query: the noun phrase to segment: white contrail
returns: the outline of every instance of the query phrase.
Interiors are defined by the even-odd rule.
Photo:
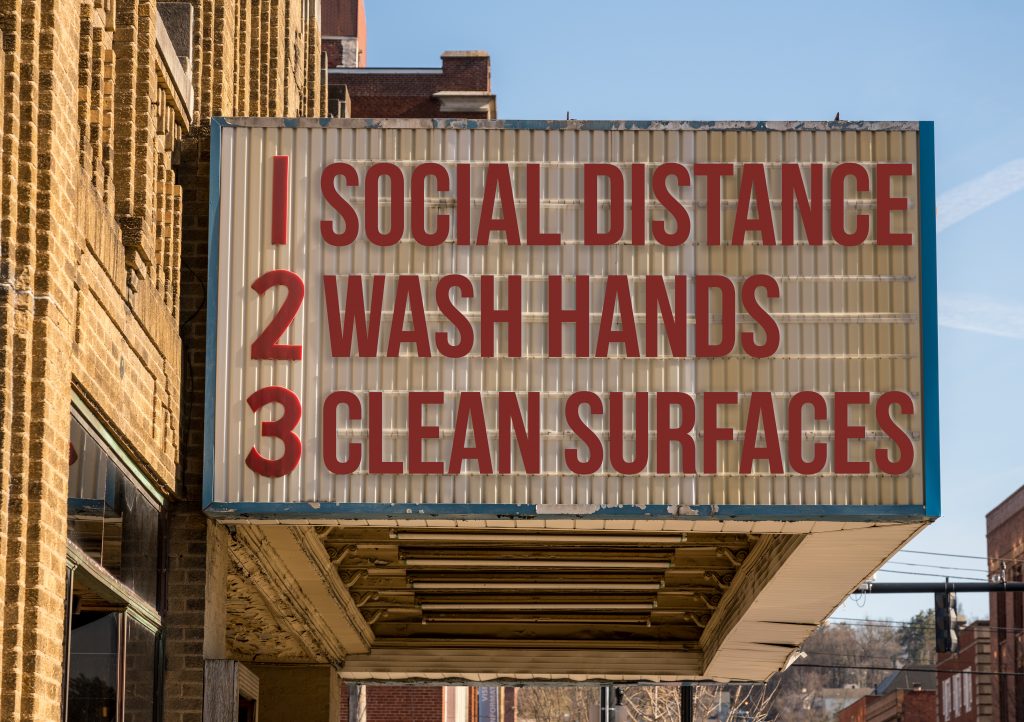
[[[978,333],[1005,338],[1024,340],[1024,305],[1007,303],[979,296],[944,296],[939,299],[939,324],[947,328]]]
[[[939,196],[937,200],[937,228],[940,232],[979,211],[1011,195],[1024,189],[1024,157],[1006,163],[978,177],[957,186]]]

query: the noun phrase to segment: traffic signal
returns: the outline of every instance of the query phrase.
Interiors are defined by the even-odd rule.
[[[959,653],[959,644],[957,632],[958,621],[955,592],[936,592],[935,597],[935,631],[936,653]]]

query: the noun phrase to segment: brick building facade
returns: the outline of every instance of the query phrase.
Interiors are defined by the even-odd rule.
[[[339,114],[348,117],[392,117],[399,118],[452,117],[484,119],[495,118],[496,102],[490,86],[490,57],[485,51],[449,51],[441,55],[441,68],[376,68],[348,67],[328,69],[329,96],[332,107],[346,109]]]
[[[162,703],[165,720],[198,719],[202,714],[204,634],[203,597],[192,594],[206,579],[204,544],[209,524],[200,513],[190,453],[195,453],[187,396],[196,388],[190,371],[203,352],[187,342],[203,292],[197,274],[207,231],[195,205],[207,186],[208,118],[220,114],[322,115],[325,109],[315,4],[199,0],[193,3],[12,0],[0,8],[2,98],[0,184],[0,584],[5,593],[0,620],[0,718],[7,720],[60,720],[65,709],[102,718],[152,719]],[[79,669],[81,645],[100,645],[122,679],[114,689],[83,691],[83,683],[105,679],[71,675]]]
[[[918,690],[896,689],[881,695],[868,695],[840,711],[838,717],[839,722],[936,722],[936,693],[932,690]]]
[[[496,99],[491,89],[489,53],[481,51],[449,51],[442,54],[440,68],[404,68],[366,67],[366,26],[363,0],[335,0],[325,4],[323,42],[328,78],[329,111],[333,116],[407,118],[452,117],[478,119],[496,118]]]
[[[1024,594],[992,592],[990,598],[991,647],[993,671],[997,673],[993,678],[993,718],[1001,722],[1019,719],[1020,710],[1024,707],[1024,634],[1020,630],[1024,629]],[[986,520],[990,578],[1016,582],[1024,581],[1024,486],[988,513]]]
[[[993,719],[992,698],[992,662],[989,625],[984,620],[972,624],[961,630],[958,636],[960,649],[957,653],[939,653],[937,661],[937,719],[941,722],[989,722]]]

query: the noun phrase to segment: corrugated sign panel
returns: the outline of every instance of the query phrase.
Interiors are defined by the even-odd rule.
[[[922,516],[937,512],[937,486],[925,497],[925,464],[938,438],[924,438],[926,411],[933,413],[934,358],[921,355],[934,339],[934,222],[920,210],[933,207],[930,152],[914,123],[541,123],[433,121],[230,121],[215,123],[211,213],[211,338],[208,381],[207,504],[212,513],[304,516],[403,513],[406,509],[451,514],[572,514],[605,509],[622,514],[722,513],[774,519],[839,514]],[[356,278],[369,304],[375,275],[384,277],[379,351],[367,359],[332,355],[329,302],[345,306],[348,283]],[[622,173],[623,240],[611,245],[585,245],[584,166],[608,163]],[[404,186],[401,239],[391,247],[376,246],[365,234],[364,174],[379,163],[395,164]],[[539,392],[541,435],[539,468],[528,468],[513,442],[513,469],[498,473],[498,393],[516,391],[525,418],[528,392]],[[565,329],[563,358],[551,358],[550,277],[589,276],[589,352]],[[280,475],[256,473],[246,459],[253,453],[274,461],[288,452],[262,424],[288,415],[274,397],[262,408],[249,397],[267,386],[293,391],[302,409],[293,431],[303,446],[295,467]],[[679,276],[686,278],[686,351],[673,353],[664,323],[658,330],[656,351],[645,342],[649,276],[664,278],[670,300]],[[252,344],[288,303],[286,285],[252,285],[271,270],[286,270],[303,281],[304,297],[278,344],[301,345],[301,360],[253,360]],[[480,392],[494,470],[483,474],[472,460],[448,474],[459,407],[467,392]],[[522,350],[517,356],[500,324],[493,358],[481,351],[482,277],[494,276],[497,308],[505,308],[513,275],[522,285]],[[424,301],[430,357],[403,342],[396,357],[386,356],[400,275],[413,276]],[[696,335],[706,315],[714,344],[731,316],[730,303],[713,291],[706,309],[697,300],[698,277],[725,277],[735,286],[736,342],[726,356],[698,356]],[[588,452],[567,416],[566,400],[579,391],[596,392],[605,408],[580,414],[600,441],[604,462],[586,474],[572,471],[565,451]],[[452,229],[438,246],[425,246],[412,239],[410,189],[423,182],[416,170],[428,162],[439,163],[451,181],[445,192],[432,175],[424,187],[427,233],[447,215]],[[440,356],[435,334],[456,340],[455,323],[439,307],[434,290],[452,273],[470,279],[473,298],[447,287],[444,293],[472,329],[473,347],[461,359]],[[411,392],[442,391],[444,403],[423,405],[423,427],[439,427],[439,437],[422,440],[423,460],[443,462],[442,473],[408,473]],[[353,169],[358,186],[333,176],[327,181],[359,215],[359,234],[345,246],[324,242],[321,223],[340,234],[347,225],[323,194],[325,168],[338,161]],[[828,406],[816,420],[811,401],[801,407],[798,452],[805,465],[824,442],[828,457],[820,471],[796,473],[789,441],[790,405],[798,392],[816,392]],[[513,245],[501,231],[478,246],[479,215],[492,214],[487,196],[514,201],[522,245]],[[876,224],[877,184],[881,166],[905,165],[909,174],[889,173],[889,195],[907,203],[889,211],[889,240],[906,233],[910,245],[881,245]],[[865,242],[837,244],[829,183],[843,163],[865,170],[863,191],[848,165],[841,228],[851,237],[867,221]],[[822,190],[823,243],[809,242],[793,180]],[[743,182],[749,165],[764,171],[777,244],[768,245],[743,197],[758,198],[757,169]],[[668,470],[657,468],[658,438],[689,422],[695,454],[689,469],[682,444],[673,444]],[[614,226],[620,190],[602,177],[593,203],[600,233]],[[712,170],[703,164],[722,164],[720,245],[708,244]],[[349,441],[361,443],[362,460],[352,473],[332,473],[325,464],[325,434],[336,437],[329,452],[344,462]],[[668,195],[684,207],[692,229],[682,245],[663,245],[652,238],[654,221],[678,232],[678,211]],[[558,246],[526,245],[529,205],[537,195],[540,229],[562,234]],[[836,398],[845,399],[847,457],[870,467],[836,463]],[[693,398],[695,419],[685,422],[686,405],[673,406],[659,423],[656,394],[681,391]],[[748,428],[752,403],[767,394],[774,409],[778,438],[760,423]],[[760,448],[776,445],[784,467],[775,469],[767,452],[742,469],[744,441],[749,429]],[[360,420],[343,404],[324,425],[324,401],[335,391],[353,392],[361,405]],[[771,321],[779,328],[778,344],[765,359],[744,350],[740,338],[767,345]],[[714,469],[705,468],[706,429],[716,425],[734,434],[716,443]],[[900,459],[897,436],[911,440],[912,460],[887,474],[875,458]],[[760,288],[745,302],[743,284],[762,274],[776,280],[777,298]],[[458,204],[470,206],[470,245],[456,243]],[[787,173],[795,241],[786,245],[783,174]],[[399,473],[370,473],[369,456],[402,463]],[[632,303],[639,346],[631,355],[628,339],[625,302]],[[623,429],[610,422],[613,392],[623,392]],[[377,224],[385,236],[391,219],[385,181]],[[727,400],[706,416],[710,392],[737,393],[735,405]],[[913,400],[911,409],[878,403],[893,390]],[[737,216],[750,217],[743,245],[732,244]],[[693,182],[683,183],[657,169],[679,163]],[[507,164],[511,187],[488,175],[497,164]],[[612,293],[609,276],[623,276],[628,298]],[[635,413],[638,391],[649,394],[646,416]],[[566,307],[574,304],[573,282],[561,280]],[[647,461],[637,472],[620,470],[646,453]],[[634,204],[648,214],[643,226],[634,226]],[[602,333],[614,341],[603,351],[594,347]],[[406,313],[403,329],[415,327],[415,308]],[[929,461],[929,488],[937,482],[937,466]],[[380,414],[371,410],[373,392],[380,392]],[[470,194],[456,192],[466,172]],[[813,191],[802,209],[814,216]]]

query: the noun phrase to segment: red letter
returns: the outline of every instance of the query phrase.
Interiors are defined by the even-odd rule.
[[[514,392],[500,391],[498,395],[498,416],[499,474],[509,474],[513,471],[511,444],[511,437],[514,432],[523,464],[523,471],[528,474],[540,474],[541,433],[540,412],[540,392],[527,392],[527,421],[524,422],[517,396]]]
[[[899,427],[892,418],[891,410],[895,405],[903,415],[911,415],[914,411],[913,399],[906,392],[890,391],[882,394],[878,400],[876,407],[876,417],[880,430],[892,439],[900,456],[894,460],[886,449],[875,449],[875,459],[879,470],[886,474],[899,475],[908,472],[914,463],[914,446],[909,434]]]
[[[471,241],[471,218],[472,190],[471,186],[472,170],[468,163],[459,163],[456,167],[456,178],[457,182],[456,195],[456,245],[469,245]]]
[[[252,360],[302,360],[302,344],[283,344],[277,343],[287,330],[300,309],[304,296],[304,283],[298,275],[289,270],[277,269],[266,272],[254,281],[250,287],[261,296],[273,286],[285,286],[287,294],[278,312],[252,343],[250,352]]]
[[[681,474],[696,474],[696,448],[692,434],[694,427],[696,414],[694,400],[689,394],[678,392],[659,392],[656,396],[656,440],[657,474],[673,474],[671,462],[671,445],[674,441],[680,444],[682,452]],[[672,406],[679,406],[681,410],[681,419],[678,428],[671,425]]]
[[[812,408],[814,420],[827,420],[827,403],[821,395],[812,391],[800,391],[792,396],[788,405],[787,438],[789,468],[795,473],[803,475],[817,474],[825,468],[827,461],[827,446],[823,443],[814,443],[811,461],[805,461],[802,456],[803,444],[803,407],[809,404]]]
[[[387,357],[396,357],[400,356],[400,346],[404,343],[414,343],[418,357],[427,359],[431,356],[425,311],[419,277],[411,275],[400,275],[397,280],[395,302],[389,336]],[[407,310],[411,313],[412,329],[404,330],[405,316]]]
[[[795,163],[784,163],[781,167],[782,245],[793,245],[795,241],[795,222],[793,208],[794,201],[798,208],[803,226],[809,245],[821,246],[823,242],[823,165],[819,163],[810,164],[811,188],[809,193],[804,185],[800,165]]]
[[[694,174],[698,177],[705,176],[707,201],[706,222],[707,231],[706,240],[707,245],[716,246],[721,245],[721,178],[733,175],[733,168],[731,164],[719,163],[697,163],[694,167]]]
[[[383,428],[382,392],[369,392],[369,414],[368,435],[369,447],[368,472],[372,474],[401,474],[403,463],[398,461],[386,461],[382,460],[383,448],[383,440],[386,429]]]
[[[678,188],[690,186],[690,176],[685,167],[677,163],[666,163],[657,166],[652,175],[652,189],[654,197],[674,220],[676,225],[676,231],[669,233],[666,229],[665,221],[652,219],[651,228],[653,238],[663,246],[676,246],[684,244],[689,236],[691,228],[690,218],[685,208],[678,198],[668,191],[666,181],[668,177],[676,177]]]
[[[780,342],[780,333],[778,325],[772,316],[757,300],[756,292],[758,288],[766,288],[766,298],[772,299],[780,297],[780,289],[777,281],[774,277],[763,274],[757,274],[745,279],[741,288],[742,303],[746,312],[763,329],[765,336],[765,342],[759,346],[756,342],[756,332],[748,331],[741,333],[741,345],[748,355],[754,358],[766,358],[777,352]]]
[[[506,276],[506,285],[508,298],[506,310],[498,310],[495,305],[495,276],[484,274],[481,278],[481,300],[480,323],[481,356],[487,358],[495,356],[495,324],[506,323],[508,327],[507,334],[508,345],[507,356],[511,358],[521,357],[522,351],[522,277],[517,275]]]
[[[648,394],[644,392],[635,393],[634,418],[635,439],[633,461],[627,462],[624,458],[624,438],[625,434],[624,401],[622,392],[610,392],[610,424],[609,457],[612,468],[619,473],[629,475],[639,474],[647,465],[649,451],[648,436]]]
[[[624,182],[622,174],[618,167],[610,164],[590,163],[584,165],[584,245],[611,245],[620,240],[624,230]],[[604,232],[599,231],[599,180],[602,176],[608,179],[609,189],[609,220],[608,229]]]
[[[638,334],[631,299],[628,277],[621,275],[609,275],[606,280],[605,295],[599,327],[595,353],[596,358],[607,358],[610,344],[619,343],[624,345],[627,357],[635,358],[640,356]],[[621,321],[621,329],[617,331],[613,330],[616,307]]]
[[[283,245],[287,243],[288,235],[289,167],[289,155],[274,155],[273,160],[273,193],[272,216],[272,244]]]
[[[330,472],[336,474],[352,474],[358,469],[361,461],[361,444],[353,441],[348,444],[348,460],[343,462],[338,459],[337,410],[339,406],[343,405],[347,407],[350,420],[361,420],[361,405],[359,399],[352,393],[345,391],[335,391],[327,396],[323,404],[322,427],[323,451],[323,460],[325,465]]]
[[[697,275],[695,279],[695,312],[696,318],[695,341],[695,349],[697,357],[720,357],[729,355],[734,348],[736,331],[736,293],[732,280],[724,276],[714,275]],[[716,344],[712,343],[710,326],[711,320],[711,304],[710,297],[712,289],[718,289],[721,297],[721,340]]]
[[[383,247],[392,246],[399,242],[404,230],[404,180],[401,168],[391,163],[375,163],[368,168],[364,181],[365,202],[364,209],[366,225],[366,234],[369,241],[375,245]],[[386,233],[380,229],[379,204],[380,180],[384,177],[388,178],[390,198],[389,205],[390,214],[389,228]]]
[[[775,246],[775,237],[771,207],[764,164],[742,164],[741,171],[738,203],[731,244],[743,246],[747,231],[759,231],[763,245]],[[751,218],[751,199],[756,201],[757,211],[757,219]]]
[[[866,392],[840,392],[835,392],[834,405],[834,424],[835,436],[834,459],[834,473],[839,474],[865,474],[869,472],[870,466],[868,461],[854,461],[849,458],[848,442],[853,439],[863,439],[866,435],[864,426],[850,425],[849,420],[849,407],[868,404],[870,400],[870,394]]]
[[[459,310],[451,300],[450,293],[452,288],[458,289],[463,297],[472,299],[474,292],[471,280],[464,276],[455,274],[442,276],[435,287],[435,298],[438,309],[454,328],[458,339],[455,343],[449,340],[449,332],[441,331],[436,332],[434,337],[436,346],[441,355],[448,358],[461,358],[469,354],[474,343],[472,324]]]
[[[571,323],[574,327],[575,341],[574,356],[586,358],[590,356],[589,339],[589,276],[575,276],[575,309],[562,309],[562,276],[548,276],[548,352],[550,358],[558,358],[562,356],[562,338],[563,324]]]
[[[875,224],[877,243],[881,246],[910,246],[912,241],[910,233],[893,233],[891,229],[891,218],[890,214],[894,211],[906,211],[910,205],[907,197],[891,197],[890,179],[894,176],[912,176],[912,166],[908,164],[901,164],[879,163],[876,167],[876,220]]]
[[[565,461],[569,470],[575,474],[582,475],[592,474],[601,469],[603,462],[603,449],[599,438],[580,417],[579,412],[581,406],[585,405],[589,407],[592,414],[603,414],[603,406],[600,398],[597,394],[587,391],[579,391],[571,394],[566,401],[565,414],[568,425],[584,444],[589,453],[587,461],[581,461],[578,449],[565,449],[564,454]]]
[[[437,228],[432,234],[426,230],[426,186],[428,177],[435,177],[438,192],[447,192],[450,188],[450,179],[444,166],[436,163],[425,163],[415,167],[412,173],[410,195],[410,215],[411,235],[416,242],[424,246],[437,246],[444,242],[448,235],[450,227],[450,219],[448,215],[439,213],[436,222]]]
[[[263,387],[249,395],[247,403],[252,411],[258,413],[261,408],[271,403],[278,403],[284,408],[281,417],[275,421],[264,421],[260,423],[260,436],[279,439],[284,444],[284,451],[279,459],[268,459],[260,454],[255,445],[250,450],[246,458],[246,465],[256,474],[269,477],[284,477],[299,465],[303,443],[293,431],[301,419],[301,404],[297,396],[290,390],[277,386]]]
[[[481,394],[480,392],[463,392],[459,394],[451,451],[447,474],[461,474],[464,460],[471,459],[476,460],[479,473],[484,474],[493,473]],[[473,446],[467,446],[467,437],[470,424],[472,425]]]
[[[631,168],[630,205],[631,227],[631,245],[644,245],[646,241],[646,169],[643,163],[633,163]]]
[[[739,395],[735,392],[703,392],[702,422],[703,440],[703,471],[707,474],[713,474],[718,472],[718,464],[717,445],[719,441],[727,441],[734,438],[734,430],[730,427],[719,427],[718,422],[718,406],[723,405],[736,405]]]
[[[752,474],[753,462],[757,459],[768,459],[770,473],[783,474],[783,462],[772,395],[770,392],[752,392],[744,434],[740,460],[740,474]],[[757,446],[758,429],[764,427],[765,447]]]
[[[831,177],[830,190],[830,219],[832,235],[836,242],[844,246],[855,246],[861,244],[867,239],[869,231],[869,217],[865,214],[856,215],[855,229],[853,233],[847,233],[845,225],[845,181],[848,176],[853,176],[855,183],[855,187],[858,192],[863,192],[869,190],[869,175],[864,167],[855,163],[841,163],[834,170]]]
[[[444,392],[430,392],[410,391],[408,397],[409,420],[408,425],[408,474],[442,474],[445,468],[442,461],[424,461],[422,454],[422,440],[427,439],[435,439],[440,437],[440,428],[436,426],[423,425],[423,406],[443,404],[444,400]]]
[[[502,163],[494,163],[487,166],[480,218],[478,224],[477,245],[487,245],[491,233],[495,231],[503,231],[508,245],[520,245],[520,238],[514,200],[514,194],[508,164]],[[494,216],[496,199],[501,209],[502,216],[499,220]]]
[[[359,357],[376,357],[379,343],[380,325],[385,280],[383,276],[373,276],[372,282],[371,300],[369,318],[366,314],[361,277],[349,275],[346,293],[346,300],[343,322],[340,316],[339,307],[338,279],[332,275],[324,275],[324,282],[326,314],[332,357],[351,357],[353,335],[355,334]]]
[[[664,277],[650,275],[646,277],[645,296],[645,356],[650,357],[658,357],[659,317],[666,330],[665,336],[669,349],[674,357],[680,358],[686,356],[687,339],[686,335],[686,276],[674,276],[674,312],[669,302]]]
[[[540,184],[541,169],[539,164],[532,163],[527,165],[526,172],[527,203],[526,207],[527,223],[527,245],[550,246],[559,244],[561,235],[557,232],[541,232],[541,221],[542,201],[540,189]]]
[[[335,186],[335,179],[340,176],[348,187],[357,187],[359,183],[357,171],[347,163],[330,163],[324,170],[321,177],[321,190],[324,198],[331,207],[340,214],[344,227],[341,233],[335,232],[332,221],[326,220],[321,221],[320,227],[323,240],[331,246],[344,246],[350,244],[358,235],[359,224],[358,215],[354,209],[338,192]]]

